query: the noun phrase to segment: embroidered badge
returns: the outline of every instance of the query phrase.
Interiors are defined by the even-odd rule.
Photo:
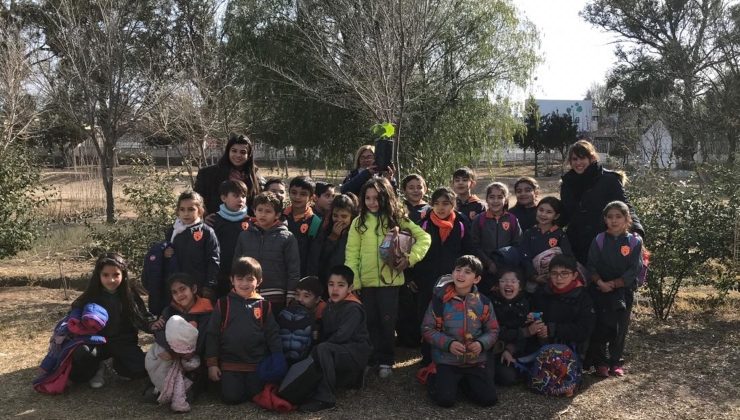
[[[250,224],[246,221],[244,221],[243,223],[242,221],[241,227],[243,231],[246,231],[248,229],[249,225]]]
[[[156,260],[156,256],[155,255],[151,255],[149,258],[150,261],[154,261]]]
[[[503,229],[507,231],[508,231],[510,227],[510,223],[505,221],[506,222],[502,222],[502,225],[501,223]]]
[[[254,317],[258,320],[261,319],[262,313],[260,306],[255,306],[253,310]]]
[[[194,232],[193,233],[193,238],[196,242],[201,240],[203,236],[203,232],[202,230],[198,230]]]
[[[301,225],[300,230],[301,233],[304,234],[308,231],[309,227],[310,226],[306,223],[305,223]]]
[[[630,254],[630,247],[626,245],[622,245],[624,246],[621,246],[620,251],[621,254],[626,257],[627,256]]]
[[[558,242],[557,238],[550,238],[548,241],[548,243],[551,248],[557,246]]]
[[[477,215],[475,211],[470,211],[469,216],[469,217],[471,220],[475,218],[476,214]]]

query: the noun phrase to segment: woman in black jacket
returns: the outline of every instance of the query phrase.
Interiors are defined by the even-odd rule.
[[[260,184],[257,174],[257,168],[254,162],[254,150],[252,142],[246,135],[231,133],[223,155],[216,164],[200,169],[197,175],[194,189],[204,198],[206,209],[206,216],[217,212],[221,204],[219,189],[222,182],[229,179],[243,181],[246,185],[248,190],[247,199],[247,205],[251,213],[253,199],[260,191]]]
[[[606,230],[602,215],[602,211],[607,204],[613,201],[621,201],[628,204],[633,222],[632,230],[644,237],[644,230],[632,207],[626,197],[624,187],[626,176],[622,173],[604,169],[598,160],[598,155],[593,145],[586,140],[579,140],[571,146],[568,152],[568,159],[571,169],[562,178],[560,193],[563,209],[559,222],[567,227],[566,232],[575,256],[580,264],[587,265],[588,251],[591,243],[598,233]]]

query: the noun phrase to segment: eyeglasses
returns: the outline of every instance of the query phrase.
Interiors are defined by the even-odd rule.
[[[565,278],[573,274],[575,272],[571,271],[553,271],[549,272],[550,277],[557,278]]]

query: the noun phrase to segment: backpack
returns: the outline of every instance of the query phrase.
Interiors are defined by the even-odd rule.
[[[408,257],[415,242],[415,240],[410,232],[395,227],[387,232],[379,247],[379,254],[384,266],[391,266],[393,273],[390,281],[386,280],[381,273],[380,280],[386,285],[391,285],[396,276],[395,272],[395,268],[400,260]],[[382,274],[383,267],[380,269]]]
[[[169,305],[171,300],[169,291],[166,286],[166,280],[169,275],[177,271],[177,264],[175,255],[168,259],[164,257],[164,250],[173,244],[167,241],[152,243],[144,258],[141,281],[149,296],[149,311],[154,315],[160,315],[162,310]]]
[[[534,353],[517,359],[515,367],[527,375],[526,382],[529,388],[536,392],[544,395],[573,397],[582,380],[582,370],[580,358],[572,348],[563,344],[547,344]]]
[[[310,353],[312,342],[312,333],[315,320],[313,314],[306,308],[299,304],[292,304],[280,312],[277,318],[277,322],[280,328],[279,332],[283,346],[283,351],[289,361],[296,361],[304,359]]]
[[[636,289],[646,284],[648,268],[650,263],[649,258],[650,254],[645,247],[643,242],[643,246],[641,250],[641,255],[643,264],[641,269],[636,278]],[[640,235],[636,233],[627,233],[630,252],[640,243]],[[596,243],[600,251],[603,250],[605,236],[605,232],[600,232],[595,239]]]

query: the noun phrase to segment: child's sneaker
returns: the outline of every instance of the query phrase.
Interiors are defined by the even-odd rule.
[[[607,366],[601,365],[596,367],[596,374],[597,376],[606,378],[609,377],[609,369]]]
[[[101,363],[97,371],[93,377],[89,381],[90,387],[94,389],[98,389],[104,386],[105,382],[104,378],[105,368],[105,364]]]
[[[392,367],[389,365],[381,365],[383,364],[379,365],[379,370],[378,374],[380,378],[385,379],[391,376],[392,374]]]
[[[625,375],[625,372],[622,366],[612,366],[611,371],[612,376],[621,377]]]

